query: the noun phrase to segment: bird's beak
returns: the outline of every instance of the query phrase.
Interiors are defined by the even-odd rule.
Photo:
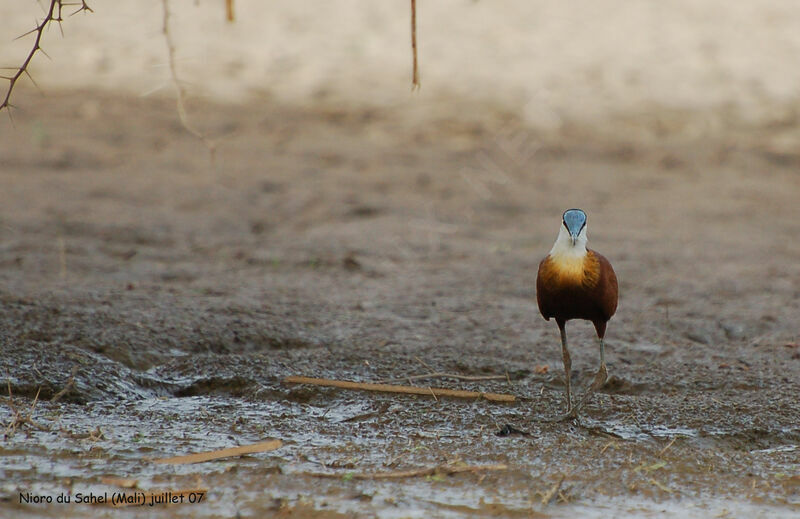
[[[576,243],[578,238],[578,235],[573,233],[570,233],[570,237],[573,247]]]

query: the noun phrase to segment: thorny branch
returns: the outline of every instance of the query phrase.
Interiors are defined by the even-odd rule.
[[[61,28],[64,7],[77,6],[77,9],[69,16],[82,12],[94,12],[85,0],[79,2],[68,2],[64,0],[50,0],[47,8],[45,17],[37,24],[35,28],[19,37],[35,34],[34,42],[26,58],[19,67],[10,69],[16,71],[10,76],[0,76],[0,79],[5,79],[9,82],[6,92],[0,105],[0,110],[9,109],[13,106],[10,101],[12,94],[17,82],[23,75],[27,75],[32,82],[36,84],[29,72],[28,68],[35,54],[40,51],[46,54],[42,48],[41,44],[44,31],[52,22],[57,22]],[[162,0],[163,12],[163,32],[167,43],[170,72],[177,91],[177,108],[180,120],[185,129],[202,141],[207,146],[213,157],[216,145],[205,135],[189,123],[185,108],[185,91],[178,78],[175,65],[175,49],[169,29],[169,17],[168,0]],[[412,79],[412,89],[418,89],[420,85],[418,68],[416,22],[416,0],[411,0],[411,32],[413,64]],[[226,18],[229,22],[234,20],[234,0],[226,0]]]
[[[15,73],[10,76],[0,76],[0,78],[8,80],[9,82],[3,101],[0,104],[0,111],[11,108],[13,106],[10,102],[12,93],[17,82],[23,75],[27,75],[35,85],[36,84],[29,72],[28,68],[35,54],[40,51],[44,54],[41,44],[44,31],[53,21],[60,25],[63,20],[63,11],[65,7],[72,6],[79,6],[71,15],[77,14],[79,12],[94,12],[87,4],[85,0],[81,0],[80,3],[66,2],[63,0],[50,0],[45,17],[39,22],[35,28],[19,37],[21,38],[31,34],[35,35],[34,42],[27,56],[21,65],[15,69]]]

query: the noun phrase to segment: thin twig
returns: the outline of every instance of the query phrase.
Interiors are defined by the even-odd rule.
[[[446,396],[460,398],[483,398],[490,401],[497,402],[513,402],[517,399],[514,395],[438,388],[393,385],[355,382],[298,376],[290,376],[283,380],[286,383],[299,383],[348,389],[423,395],[429,395],[432,393],[437,396]]]
[[[365,480],[386,479],[397,479],[435,475],[451,475],[461,473],[470,472],[474,473],[488,471],[501,471],[509,469],[506,464],[495,464],[493,465],[462,465],[458,466],[450,465],[443,465],[432,467],[399,471],[368,473],[354,473],[350,472],[342,473],[331,473],[319,472],[306,474],[314,477],[333,478],[341,478]]]
[[[659,457],[663,456],[666,451],[674,444],[678,437],[679,436],[674,436],[671,440],[659,453]]]
[[[215,157],[216,149],[216,142],[211,139],[196,127],[189,121],[185,106],[186,91],[178,76],[176,62],[176,49],[172,38],[172,34],[169,27],[170,23],[169,0],[162,0],[163,23],[162,30],[166,43],[168,54],[168,63],[172,81],[174,85],[176,93],[176,105],[179,119],[185,130],[198,139],[205,145],[209,152],[213,163]]]
[[[57,239],[58,254],[59,260],[59,276],[62,280],[66,278],[67,274],[66,255],[66,245],[63,236],[59,236]]]
[[[71,390],[74,385],[74,378],[78,370],[78,365],[75,365],[72,369],[69,377],[63,389],[61,390],[52,397],[50,401],[51,403],[55,403]]]
[[[437,398],[436,394],[430,386],[428,386],[429,392],[430,390],[432,397],[433,395],[434,400],[438,402],[438,398]]]
[[[416,20],[416,0],[411,0],[411,30],[412,46],[413,62],[412,85],[412,90],[418,90],[421,86],[418,69],[417,41]]]
[[[425,362],[418,356],[414,356],[414,359],[419,362],[422,366],[430,370],[434,369],[433,368]]]

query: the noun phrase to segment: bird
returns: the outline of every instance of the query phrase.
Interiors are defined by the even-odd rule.
[[[586,401],[606,382],[608,375],[605,359],[605,345],[604,340],[607,324],[616,311],[618,303],[618,283],[616,274],[609,260],[597,252],[587,248],[587,215],[582,209],[569,209],[563,213],[558,236],[551,250],[539,265],[536,283],[537,303],[542,316],[547,321],[554,318],[560,332],[566,392],[566,412],[560,419],[576,418]],[[599,339],[600,353],[600,365],[593,381],[582,398],[573,406],[571,391],[571,360],[567,344],[566,322],[575,319],[592,321]]]

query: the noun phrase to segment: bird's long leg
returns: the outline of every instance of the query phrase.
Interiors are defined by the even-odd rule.
[[[593,394],[604,385],[608,377],[604,356],[604,342],[603,338],[600,338],[600,366],[593,381],[580,400],[575,407],[575,413],[577,414]]]
[[[565,323],[561,322],[558,322],[561,337],[562,353],[562,358],[565,375],[565,382],[567,406],[566,415],[568,416],[573,413],[573,409],[571,397],[571,359],[567,345],[567,338],[565,328]]]

